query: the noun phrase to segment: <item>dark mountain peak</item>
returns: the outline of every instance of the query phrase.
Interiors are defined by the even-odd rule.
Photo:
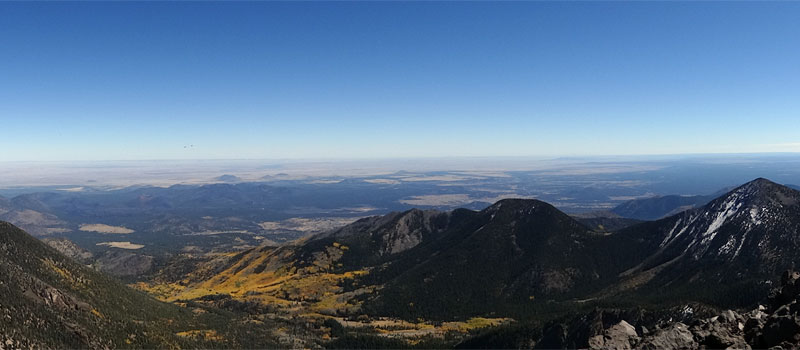
[[[538,204],[548,204],[537,199],[525,198],[506,198],[498,201],[487,209],[497,206],[503,206],[501,205],[512,206],[534,206]]]
[[[783,190],[786,187],[771,181],[765,178],[758,178],[733,189],[730,193],[736,193],[751,196],[770,195],[768,194]]]
[[[770,208],[780,208],[786,206],[797,206],[800,201],[800,192],[776,183],[764,178],[757,178],[733,190],[709,203],[706,207],[709,209],[722,209],[723,206],[727,211],[742,209],[767,210]]]
[[[403,212],[398,212],[398,215],[402,217],[412,216],[416,216],[425,215],[425,213],[437,213],[440,211],[434,210],[424,210],[417,208],[413,208]]]
[[[577,223],[574,219],[546,202],[534,199],[516,199],[505,199],[501,200],[481,211],[482,215],[488,215],[490,220],[496,222],[510,224],[529,222],[541,223],[542,220],[549,221],[555,221]]]
[[[370,242],[367,247],[363,247],[363,254],[367,255],[376,254],[380,256],[392,255],[414,247],[433,235],[440,233],[448,227],[450,223],[451,213],[434,210],[423,210],[415,208],[400,212],[394,212],[381,216],[375,216],[361,219],[353,223],[332,231],[319,234],[310,239],[314,241],[321,241],[333,239],[349,245],[356,245],[360,242]]]
[[[658,266],[669,267],[676,276],[683,270],[701,270],[704,276],[716,278],[732,273],[742,276],[754,276],[765,278],[789,267],[798,256],[796,251],[800,250],[800,192],[762,178],[760,178],[738,187],[704,206],[655,222],[656,227],[645,225],[649,232],[660,232],[659,244],[653,256],[640,266],[644,270]]]
[[[444,212],[438,210],[430,209],[425,210],[416,208],[414,208],[401,212],[393,212],[386,215],[380,221],[381,224],[394,224],[398,222],[416,220],[443,214]]]
[[[550,204],[534,199],[512,198],[508,198],[500,200],[483,210],[482,212],[491,214],[500,213],[512,213],[516,212],[520,213],[531,212],[538,209],[547,208],[554,208]]]
[[[742,206],[759,205],[769,202],[775,202],[780,203],[782,198],[786,197],[788,188],[764,178],[759,178],[740,186],[727,188],[710,195],[693,195],[689,196],[677,195],[671,195],[634,199],[620,204],[611,211],[623,217],[644,220],[655,220],[668,217],[687,210],[704,206],[712,202],[723,203],[731,199],[737,202],[745,202]],[[766,200],[772,197],[774,200]]]
[[[765,178],[761,177],[759,177],[743,185],[743,186],[750,185],[754,185],[752,184],[759,185],[777,185],[777,184]]]

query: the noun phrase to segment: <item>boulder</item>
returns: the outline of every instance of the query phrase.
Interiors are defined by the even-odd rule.
[[[751,349],[745,338],[744,327],[744,317],[731,310],[725,310],[720,315],[706,320],[702,320],[693,325],[690,329],[701,348],[714,349]]]
[[[761,332],[757,346],[767,348],[775,346],[779,346],[786,343],[793,344],[796,348],[800,343],[800,318],[795,315],[779,315],[773,314],[768,319]]]
[[[643,339],[641,343],[636,346],[636,349],[649,350],[665,349],[682,350],[698,349],[699,345],[694,339],[694,337],[687,326],[681,322],[677,322],[654,332],[652,336]]]
[[[594,336],[589,339],[589,349],[605,349],[626,350],[631,349],[638,343],[639,339],[635,327],[624,320],[605,330],[602,335]]]

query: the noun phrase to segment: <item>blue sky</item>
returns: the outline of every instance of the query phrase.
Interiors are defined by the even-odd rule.
[[[4,3],[0,3],[0,160],[62,160],[439,157],[444,156],[538,156],[800,151],[800,3],[679,2],[455,3],[400,2],[292,3],[97,3]]]

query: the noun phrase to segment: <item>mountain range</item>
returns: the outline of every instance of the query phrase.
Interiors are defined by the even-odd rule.
[[[364,218],[343,227],[279,246],[263,246],[236,253],[176,259],[153,278],[136,286],[167,302],[217,308],[231,303],[260,305],[276,318],[305,319],[325,333],[318,346],[349,347],[374,341],[428,335],[449,339],[444,334],[458,333],[462,339],[487,327],[498,329],[528,325],[542,331],[549,322],[598,308],[632,310],[646,306],[649,315],[673,315],[676,309],[693,303],[704,308],[743,308],[756,306],[775,284],[774,278],[800,258],[800,191],[759,178],[691,209],[654,221],[641,222],[611,230],[601,225],[589,226],[544,202],[531,199],[503,199],[480,211],[461,209],[445,211],[415,209]],[[18,247],[7,258],[30,255],[18,249],[38,249],[61,262],[69,260],[7,224],[5,230],[14,234],[6,244]],[[89,274],[83,266],[65,262],[78,273]],[[51,270],[36,262],[37,276]],[[15,262],[22,272],[28,263]]]
[[[461,209],[448,212],[412,210],[362,219],[350,225],[277,248],[265,247],[240,253],[226,260],[217,259],[201,268],[208,277],[182,283],[180,291],[169,296],[173,300],[223,293],[247,300],[270,300],[277,303],[299,303],[332,316],[365,314],[414,319],[449,320],[499,316],[524,318],[535,312],[560,312],[597,304],[630,305],[632,300],[658,305],[673,305],[691,300],[724,307],[751,305],[765,294],[771,279],[797,259],[792,239],[797,236],[800,217],[797,191],[759,178],[733,190],[703,206],[661,220],[636,224],[613,232],[589,227],[546,203],[537,200],[507,199],[480,211]],[[711,283],[725,286],[711,289]],[[303,290],[302,285],[315,286]]]

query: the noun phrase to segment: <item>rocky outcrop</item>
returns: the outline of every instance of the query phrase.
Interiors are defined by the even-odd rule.
[[[82,264],[87,265],[93,261],[94,255],[86,249],[82,248],[66,238],[47,238],[42,240],[42,241],[66,256]]]
[[[641,326],[636,327],[623,320],[617,324],[603,331],[603,334],[589,338],[589,349],[617,349],[621,350],[634,349],[650,350],[663,349],[749,349],[750,345],[745,341],[744,324],[745,318],[732,311],[728,310],[716,317],[696,321],[690,326],[681,322],[673,322],[662,325],[652,332],[648,332],[646,327]]]
[[[397,218],[392,224],[387,232],[381,235],[382,244],[381,251],[381,255],[387,255],[396,254],[405,251],[414,247],[421,243],[424,235],[442,230],[441,224],[437,225],[436,219],[448,214],[431,210],[425,211],[417,209],[412,209]],[[440,221],[446,222],[444,219]]]
[[[440,233],[448,227],[451,213],[431,210],[412,209],[404,212],[393,212],[386,215],[365,218],[343,227],[332,231],[319,234],[313,237],[311,240],[327,238],[344,238],[362,235],[367,236],[378,243],[377,252],[381,257],[396,254],[411,249],[418,245],[429,235]]]
[[[731,310],[726,310],[714,317],[691,320],[688,324],[681,322],[666,322],[657,326],[654,332],[648,332],[644,326],[633,326],[624,320],[602,331],[602,334],[590,337],[588,341],[590,349],[640,349],[644,350],[659,349],[763,349],[769,348],[782,349],[800,349],[800,276],[800,272],[786,271],[781,278],[781,286],[775,289],[768,298],[765,306],[761,305],[751,311],[741,314]]]
[[[78,300],[72,296],[34,277],[27,277],[22,284],[18,286],[22,291],[23,296],[37,303],[43,304],[47,307],[56,308],[62,310],[76,310],[84,312],[89,312],[93,309],[89,304]]]
[[[120,277],[137,276],[150,272],[153,268],[154,260],[153,256],[128,252],[112,251],[107,252],[95,261],[94,267],[105,273]]]
[[[748,339],[754,348],[769,348],[773,347],[790,348],[800,348],[800,304],[797,300],[800,296],[800,273],[790,270],[783,274],[781,280],[781,286],[773,291],[768,300],[768,305],[765,313],[760,309],[753,312],[753,317],[746,323]]]
[[[694,336],[695,340],[704,348],[713,349],[744,349],[749,347],[744,337],[744,328],[745,318],[734,311],[727,310],[714,318],[701,320],[696,324],[691,327],[691,332]]]
[[[686,325],[680,322],[677,322],[659,330],[655,331],[653,335],[646,337],[636,349],[648,350],[669,349],[696,349],[699,347],[692,334]]]
[[[640,339],[634,326],[623,320],[617,324],[604,331],[605,332],[601,335],[594,336],[589,339],[589,349],[607,349],[626,350],[630,349],[638,343]]]

